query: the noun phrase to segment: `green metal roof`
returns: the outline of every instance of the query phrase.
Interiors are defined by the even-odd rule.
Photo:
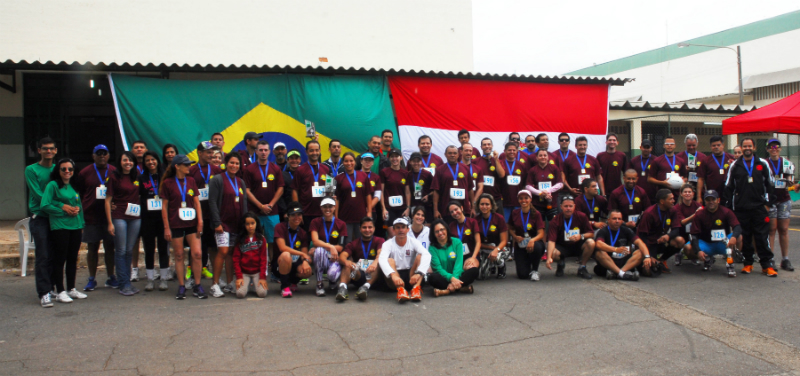
[[[686,43],[729,46],[789,31],[800,29],[800,10],[774,17],[689,40],[679,43]],[[680,58],[709,51],[708,48],[695,47],[687,48],[679,48],[677,43],[660,48],[648,51],[624,58],[570,72],[564,75],[599,76],[604,76]]]

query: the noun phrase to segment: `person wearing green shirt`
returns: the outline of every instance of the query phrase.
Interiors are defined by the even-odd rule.
[[[57,292],[56,301],[64,303],[70,303],[75,299],[85,299],[87,295],[77,291],[75,287],[78,254],[81,244],[82,230],[85,224],[80,196],[70,182],[75,172],[75,162],[68,158],[62,158],[56,165],[50,176],[50,181],[43,192],[40,209],[49,216],[50,232],[49,236],[51,256],[53,269],[52,280]],[[65,263],[66,265],[66,290],[64,284],[64,279]]]
[[[40,139],[37,145],[37,150],[40,155],[40,161],[26,167],[25,172],[25,177],[28,190],[28,208],[32,215],[29,224],[30,233],[35,246],[35,276],[36,288],[42,307],[47,308],[53,306],[50,294],[52,287],[51,277],[52,269],[49,248],[48,235],[50,231],[49,220],[47,214],[41,211],[41,200],[46,186],[50,180],[50,175],[53,169],[54,158],[57,153],[55,141],[48,137]]]
[[[456,292],[473,293],[472,283],[478,278],[478,267],[463,269],[463,255],[464,249],[461,241],[457,238],[452,237],[449,231],[449,227],[443,219],[437,219],[431,225],[430,240],[431,266],[433,273],[429,275],[428,282],[434,289],[434,293],[436,297],[447,295]]]

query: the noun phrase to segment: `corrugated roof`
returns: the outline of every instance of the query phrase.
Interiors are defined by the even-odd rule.
[[[752,105],[748,106],[696,103],[676,102],[671,103],[663,102],[635,101],[630,101],[625,100],[621,101],[609,101],[610,110],[637,110],[644,111],[677,112],[715,113],[721,113],[736,114],[743,113],[757,109],[757,107]]]
[[[236,73],[283,73],[337,75],[387,75],[477,79],[509,81],[586,84],[606,83],[617,87],[634,80],[629,78],[600,77],[588,76],[558,76],[490,74],[485,73],[401,70],[368,69],[362,68],[297,66],[241,65],[186,65],[125,64],[83,63],[75,62],[69,63],[48,61],[43,63],[38,61],[31,62],[6,60],[0,64],[0,70],[15,70],[80,71],[123,72],[179,72]]]

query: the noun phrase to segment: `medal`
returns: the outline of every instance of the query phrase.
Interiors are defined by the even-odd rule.
[[[318,186],[319,184],[316,180],[314,183],[314,186]]]
[[[719,171],[720,175],[724,175],[724,169],[720,169]]]
[[[239,196],[236,196],[235,198],[235,202],[237,202],[238,204],[239,200]]]
[[[186,208],[186,202],[184,201],[181,202],[181,207],[184,208]]]
[[[267,188],[267,182],[262,182],[262,188]]]
[[[155,195],[154,198],[155,200],[159,200],[159,196],[157,195]]]
[[[753,179],[752,177],[748,177],[748,183],[753,183]]]
[[[105,185],[104,184],[100,184],[100,188],[105,188]]]
[[[581,173],[584,174],[586,173],[586,169],[581,169]]]
[[[633,205],[629,205],[629,210],[633,210]]]
[[[641,176],[646,176],[646,172],[644,171],[642,171],[641,174]]]
[[[453,186],[458,186],[458,181],[456,180],[453,181]]]
[[[354,191],[351,192],[351,197],[355,198],[356,196],[356,192]]]

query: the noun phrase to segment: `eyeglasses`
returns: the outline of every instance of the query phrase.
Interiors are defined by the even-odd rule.
[[[510,138],[510,141],[520,141],[520,138]]]
[[[569,139],[560,139],[557,141],[562,142],[569,142]]]
[[[73,172],[74,170],[74,168],[70,167],[61,167],[60,170],[62,172]]]
[[[95,154],[99,156],[103,156],[108,155],[108,152],[104,150],[98,150]]]
[[[40,149],[44,151],[55,151],[56,149],[56,147],[41,147]]]

